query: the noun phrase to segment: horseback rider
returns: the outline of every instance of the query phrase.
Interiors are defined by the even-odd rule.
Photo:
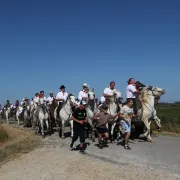
[[[116,93],[115,94],[116,91],[115,86],[115,82],[114,81],[110,82],[110,83],[109,87],[105,88],[104,91],[103,95],[105,99],[105,102],[103,98],[102,97],[103,103],[103,104],[106,103],[104,104],[108,104],[109,101],[111,97],[113,97]],[[119,103],[118,102],[114,102],[117,104],[119,110]]]
[[[107,100],[113,96],[115,91],[116,91],[115,86],[115,82],[113,81],[111,82],[110,83],[109,87],[105,88],[104,90],[104,94],[102,95],[106,98],[104,99]]]
[[[133,101],[133,105],[134,113],[137,114],[136,104],[136,100],[137,96],[140,92],[137,88],[136,90],[136,86],[135,83],[134,78],[130,78],[127,83],[128,83],[128,85],[126,89],[126,101],[131,100]]]
[[[19,105],[19,100],[16,100],[15,104],[16,110]]]
[[[51,92],[48,94],[50,95],[47,99],[48,106],[49,105],[51,105],[54,99],[55,99],[54,94],[55,93]]]
[[[63,103],[67,100],[68,94],[69,93],[65,92],[65,88],[67,88],[63,85],[62,84],[60,88],[60,92],[58,92],[58,94],[56,96],[56,101],[58,101],[58,102],[57,114],[59,114],[59,112],[62,107]]]
[[[88,84],[84,83],[82,86],[82,90],[79,92],[78,97],[78,101],[81,102],[82,100],[87,101],[88,97]]]
[[[34,104],[37,105],[39,101],[39,93],[36,93],[34,98],[33,99]]]
[[[35,120],[36,120],[39,110],[39,106],[45,104],[46,102],[47,101],[45,96],[44,95],[44,91],[40,91],[40,92],[41,93],[36,93],[35,99],[34,97],[35,101],[35,104],[37,104],[37,107],[34,112],[34,117],[33,115],[34,119]],[[38,96],[37,97],[38,94],[40,95]]]
[[[11,106],[10,102],[8,101],[10,100],[7,100],[4,106],[6,109]]]

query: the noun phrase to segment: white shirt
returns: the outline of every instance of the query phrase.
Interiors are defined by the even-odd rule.
[[[44,98],[39,98],[39,100],[40,104],[44,104],[47,100],[46,97],[42,97]]]
[[[136,90],[136,89],[134,85],[130,84],[127,86],[126,93],[126,98],[136,98],[136,92],[135,94]]]
[[[105,97],[103,95],[101,98],[101,103],[105,102]]]
[[[24,101],[23,101],[19,104],[21,104],[21,106],[26,102]]]
[[[104,89],[104,94],[106,94],[112,96],[116,90],[116,89],[111,90],[109,87]]]
[[[39,97],[36,97],[36,95],[33,99],[34,104],[35,103],[39,102]]]
[[[78,95],[78,100],[81,101],[82,101],[83,98],[88,98],[88,93],[83,91],[84,90],[81,90]]]
[[[132,116],[133,112],[134,114],[133,108],[131,108],[126,105],[125,105],[121,108],[120,113],[121,113],[125,115],[126,116]],[[121,120],[121,122],[124,121],[129,122],[130,124],[131,120],[132,119],[125,119]]]
[[[52,102],[54,98],[54,97],[49,96],[47,99],[49,105],[53,103]]]
[[[67,100],[68,94],[69,93],[65,92],[64,93],[62,91],[58,92],[58,93],[56,97],[56,99],[64,99],[65,102]],[[63,102],[63,101],[59,101],[62,102]]]

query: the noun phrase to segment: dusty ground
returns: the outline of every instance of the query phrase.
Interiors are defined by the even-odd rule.
[[[121,165],[116,165],[109,163],[96,159],[88,157],[85,155],[81,155],[77,152],[70,152],[67,148],[63,146],[49,147],[45,146],[45,147],[37,149],[25,155],[23,155],[17,159],[6,164],[0,169],[0,175],[1,173],[0,179],[3,180],[57,180],[61,179],[68,180],[80,180],[78,179],[91,180],[95,179],[98,180],[110,180],[121,179],[132,180],[136,179],[147,180],[154,180],[154,179],[158,180],[163,179],[161,180],[170,179],[168,180],[179,179],[172,174],[161,171],[157,171],[146,168],[132,167],[134,166],[127,165],[119,166]]]
[[[68,146],[70,141],[70,137],[64,140],[58,138],[57,134],[55,134],[50,137],[46,137],[43,141],[43,147],[37,149],[27,154],[25,154],[12,161],[5,163],[0,169],[0,180],[57,180],[61,179],[68,180],[79,180],[81,179],[86,180],[90,180],[94,179],[99,180],[111,180],[120,179],[133,180],[137,179],[142,180],[155,180],[153,179],[160,180],[169,180],[180,179],[180,175],[176,171],[179,162],[172,159],[173,155],[169,157],[165,157],[165,159],[169,159],[170,164],[174,162],[175,164],[172,164],[172,167],[175,165],[175,168],[168,168],[164,168],[163,160],[158,160],[158,159],[162,153],[166,154],[166,151],[160,146],[164,143],[165,148],[171,140],[173,144],[179,142],[179,139],[169,139],[166,143],[162,140],[162,144],[145,144],[141,142],[137,142],[131,145],[133,151],[129,152],[125,151],[122,147],[115,144],[111,144],[108,149],[99,150],[95,145],[91,143],[87,150],[87,155],[82,155],[75,151],[70,151]],[[138,158],[140,149],[138,148],[142,148],[141,158]],[[154,159],[157,159],[159,164],[154,166]],[[101,157],[104,161],[96,158],[92,158],[95,156]],[[175,157],[177,151],[169,152],[169,154],[174,153]],[[153,157],[152,161],[148,162],[150,157]],[[145,157],[149,152],[150,156]],[[158,167],[162,164],[162,168]],[[150,151],[145,153],[148,149]],[[179,147],[175,144],[176,146],[175,148]],[[158,154],[154,154],[155,151]],[[178,159],[178,157],[174,158]]]

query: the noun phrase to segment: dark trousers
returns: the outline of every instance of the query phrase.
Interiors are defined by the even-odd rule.
[[[79,136],[80,139],[80,143],[85,143],[85,127],[81,126],[83,127],[78,126],[80,127],[76,126],[78,127],[75,126],[73,127],[74,135],[72,139],[72,144],[74,144],[75,140],[76,142]]]

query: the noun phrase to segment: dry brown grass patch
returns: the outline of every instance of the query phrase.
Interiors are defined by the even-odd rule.
[[[36,136],[31,132],[26,131],[26,130],[14,127],[13,127],[10,125],[0,125],[0,130],[2,130],[0,134],[1,138],[0,145],[0,163],[4,161],[5,160],[9,160],[7,159],[17,156],[15,155],[19,155],[22,153],[26,153],[34,149],[40,142],[40,138],[37,136]]]

